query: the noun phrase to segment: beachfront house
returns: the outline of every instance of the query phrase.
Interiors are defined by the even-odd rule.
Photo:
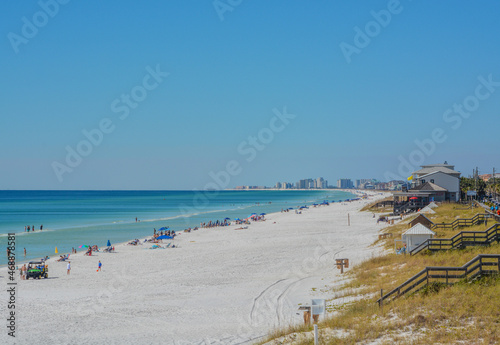
[[[424,242],[436,235],[437,234],[422,224],[418,223],[402,234],[402,240],[405,245],[406,243],[407,252],[409,252]]]
[[[460,195],[460,172],[456,171],[454,166],[446,162],[443,164],[423,165],[420,170],[415,171],[409,179],[409,185],[406,191],[393,193],[394,197],[394,212],[398,214],[415,211],[423,208],[433,201],[439,202],[446,201],[458,202]]]

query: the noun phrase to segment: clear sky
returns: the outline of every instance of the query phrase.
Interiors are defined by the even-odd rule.
[[[111,1],[43,0],[39,1],[1,1],[0,8],[1,91],[0,96],[0,189],[193,189],[207,186],[272,185],[278,182],[323,176],[333,183],[339,178],[407,178],[406,171],[422,163],[448,162],[468,176],[477,165],[483,174],[500,167],[499,140],[500,118],[500,1],[297,1],[233,0]],[[420,149],[415,140],[425,143]]]

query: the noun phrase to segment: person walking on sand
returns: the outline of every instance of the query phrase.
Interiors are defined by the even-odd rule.
[[[70,273],[71,268],[70,261],[68,261],[67,266],[67,275],[71,274]]]
[[[99,260],[98,266],[98,270],[96,271],[100,272],[102,267],[102,264]]]

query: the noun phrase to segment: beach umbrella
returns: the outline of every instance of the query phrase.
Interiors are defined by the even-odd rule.
[[[226,217],[225,220],[230,220],[230,218]]]
[[[107,244],[108,247],[111,246],[110,239],[109,241],[108,239]]]
[[[167,230],[170,228],[168,227],[163,227],[158,230],[160,231]]]
[[[414,200],[418,199],[418,197],[410,197],[410,200]]]
[[[58,254],[58,250],[56,246],[55,249],[55,254]]]
[[[173,237],[165,235],[157,237],[157,239],[173,239]]]
[[[266,213],[262,213],[259,215],[264,216],[266,215]]]
[[[90,246],[86,245],[82,245],[78,248],[87,248]]]
[[[240,221],[240,219],[238,218],[234,219],[237,221]]]

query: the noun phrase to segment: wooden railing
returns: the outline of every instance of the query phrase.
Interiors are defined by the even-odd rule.
[[[405,282],[388,293],[382,296],[376,301],[381,305],[387,299],[393,300],[405,294],[414,293],[425,287],[432,283],[439,283],[451,285],[463,279],[467,279],[471,280],[479,276],[486,275],[496,274],[500,273],[500,254],[481,254],[476,257],[461,267],[427,267],[423,270]]]
[[[432,226],[432,229],[451,229],[455,230],[456,228],[463,227],[467,227],[477,225],[486,222],[488,218],[492,218],[491,214],[485,213],[481,214],[480,212],[473,217],[471,218],[460,218],[451,223],[437,223]]]
[[[390,206],[394,206],[394,200],[384,200],[375,204],[373,207],[377,207],[377,208]]]
[[[406,210],[409,207],[410,203],[411,202],[405,202],[407,203],[399,204],[394,204],[394,214],[399,214]]]
[[[491,211],[491,209],[486,205],[482,203],[476,202],[476,204],[484,208],[487,213],[488,214],[498,222],[500,222],[500,215],[499,215],[496,213]]]
[[[462,231],[451,238],[447,239],[440,239],[436,238],[427,240],[411,250],[408,254],[414,255],[426,249],[433,251],[456,249],[463,248],[469,246],[487,246],[496,241],[500,243],[500,224],[496,223],[486,230],[484,231]]]

